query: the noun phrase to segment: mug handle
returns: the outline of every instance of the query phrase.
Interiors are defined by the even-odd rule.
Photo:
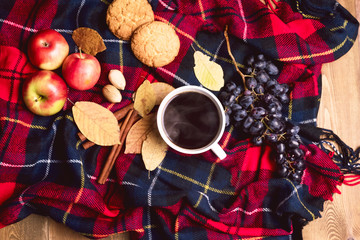
[[[221,159],[219,160],[223,160],[227,155],[225,152],[217,142],[216,144],[214,144],[211,148],[211,149],[215,154],[216,155]]]

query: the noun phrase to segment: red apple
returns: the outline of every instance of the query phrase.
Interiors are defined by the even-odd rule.
[[[22,94],[24,102],[28,109],[32,112],[38,115],[44,116],[48,116],[53,115],[59,112],[63,107],[67,98],[67,86],[63,79],[60,76],[53,72],[48,70],[39,71],[26,80],[22,88]]]
[[[67,56],[63,63],[62,68],[62,74],[65,80],[68,84],[71,87],[78,90],[87,90],[95,86],[95,85],[99,79],[101,71],[101,67],[99,61],[93,56],[88,54],[82,53],[74,53]]]
[[[30,39],[28,43],[28,56],[31,63],[35,66],[41,69],[49,70],[53,70],[59,68],[68,54],[69,54],[69,46],[65,38],[58,32],[52,29],[44,29],[46,30],[41,30],[34,34]]]

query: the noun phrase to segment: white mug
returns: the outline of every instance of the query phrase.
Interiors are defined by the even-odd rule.
[[[187,154],[197,154],[212,150],[220,159],[224,159],[226,157],[226,153],[224,151],[218,143],[222,136],[224,132],[225,126],[225,115],[224,110],[222,105],[218,99],[213,93],[206,89],[198,86],[184,86],[175,89],[168,94],[162,101],[158,109],[157,116],[157,126],[160,134],[163,139],[170,147],[179,152]],[[184,93],[189,93],[189,92],[202,94],[212,101],[216,108],[218,114],[219,120],[217,131],[215,135],[210,142],[203,146],[199,148],[185,148],[180,146],[173,142],[167,133],[165,126],[164,119],[164,115],[170,102],[176,97]]]

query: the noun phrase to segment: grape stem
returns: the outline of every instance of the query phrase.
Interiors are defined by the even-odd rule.
[[[227,48],[229,56],[230,54],[230,58],[231,58],[236,70],[240,75],[242,79],[245,90],[247,90],[247,88],[245,82],[245,75],[240,71],[238,67],[235,59],[231,51],[230,43],[228,35],[228,25],[225,26],[224,36],[226,40]]]
[[[295,172],[295,168],[292,166],[292,162],[291,161],[287,159],[288,160],[286,160],[291,169],[290,169],[293,174]]]
[[[274,131],[267,125],[267,123],[263,120],[267,117],[265,117],[261,119],[261,122],[265,125],[266,129],[272,132]]]

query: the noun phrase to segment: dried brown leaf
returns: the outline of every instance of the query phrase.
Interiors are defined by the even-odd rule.
[[[98,53],[106,50],[106,47],[102,38],[99,33],[95,30],[90,28],[85,27],[81,27],[76,29],[73,31],[72,37],[75,43],[82,51],[86,53],[94,56]]]
[[[148,115],[141,119],[132,126],[128,134],[126,139],[126,143],[125,154],[140,154],[141,152],[143,142],[147,137],[148,134],[155,128],[156,128],[156,115],[157,114],[153,113]]]
[[[81,102],[76,102],[72,109],[74,120],[80,131],[87,139],[93,142],[98,145],[105,146],[109,146],[119,144],[119,129],[118,122],[114,115],[111,111],[96,103],[84,101],[79,101]]]
[[[143,161],[147,170],[151,171],[157,168],[163,160],[165,158],[168,147],[168,146],[165,142],[160,135],[160,134],[157,129],[158,128],[154,128],[148,135],[146,139],[143,143],[142,150],[142,155]]]
[[[136,93],[134,101],[134,109],[138,111],[139,115],[143,117],[151,112],[155,105],[156,100],[156,96],[155,95],[154,90],[151,84],[148,80],[145,80],[139,87],[136,92]]]
[[[151,84],[154,90],[154,91],[156,98],[155,105],[159,105],[166,95],[175,89],[174,87],[169,84],[162,82],[156,82]]]

